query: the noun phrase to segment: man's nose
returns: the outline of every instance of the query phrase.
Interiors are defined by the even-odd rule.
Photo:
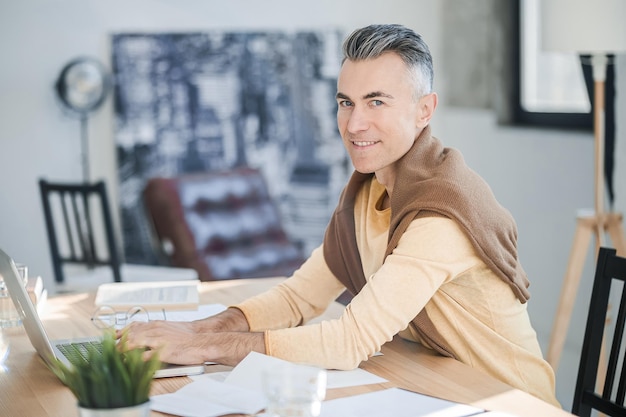
[[[364,131],[369,128],[369,120],[366,113],[363,109],[359,109],[355,107],[350,114],[347,125],[347,130],[351,133],[356,133]]]

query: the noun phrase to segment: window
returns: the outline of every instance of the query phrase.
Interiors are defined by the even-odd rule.
[[[516,0],[518,9],[517,18],[517,29],[518,39],[514,44],[518,51],[514,67],[517,73],[514,96],[514,118],[516,123],[540,126],[591,130],[593,126],[592,108],[586,83],[591,81],[591,66],[586,64],[580,65],[587,60],[574,54],[570,55],[541,51],[540,0]]]

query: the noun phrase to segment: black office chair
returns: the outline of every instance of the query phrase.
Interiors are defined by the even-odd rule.
[[[63,264],[81,264],[90,269],[100,266],[110,266],[115,282],[121,282],[120,263],[120,254],[118,250],[113,231],[113,225],[105,183],[101,181],[91,184],[52,183],[40,178],[39,184],[55,279],[56,283],[64,283],[65,279]],[[97,243],[103,230],[106,251],[99,250]],[[55,222],[60,216],[62,220],[60,229],[55,228]],[[102,216],[102,223],[95,223],[98,218],[95,214]],[[52,209],[60,207],[60,213]],[[63,252],[60,244],[65,244]]]
[[[572,409],[572,413],[582,417],[587,417],[591,415],[592,410],[614,417],[626,415],[624,404],[626,389],[626,364],[623,350],[621,343],[623,338],[626,319],[626,258],[616,256],[616,249],[600,248],[597,263],[581,356]],[[605,330],[614,324],[607,322],[606,318],[610,299],[616,301],[619,297],[619,304],[612,337],[608,337],[610,332],[605,335]],[[605,377],[598,387],[598,370],[601,363],[602,345],[611,343],[607,365]]]

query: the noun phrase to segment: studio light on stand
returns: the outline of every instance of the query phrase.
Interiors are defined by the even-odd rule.
[[[70,114],[79,118],[81,125],[81,147],[83,171],[83,178],[84,182],[89,182],[88,135],[88,116],[102,105],[107,95],[110,85],[110,77],[102,64],[95,59],[87,57],[80,57],[71,61],[63,67],[56,82],[55,87],[58,96],[63,105],[69,110]]]
[[[604,209],[605,197],[604,158],[605,136],[605,84],[608,59],[607,55],[626,51],[626,0],[542,0],[541,5],[541,31],[542,49],[546,51],[591,55],[590,62],[582,62],[592,66],[594,85],[593,111],[594,129],[594,210],[579,211],[577,218],[577,227],[563,284],[547,355],[547,359],[554,369],[557,369],[566,336],[581,275],[591,239],[595,235],[595,255],[601,246],[605,246],[605,233],[609,234],[612,243],[622,257],[626,255],[626,243],[622,226],[622,214]]]

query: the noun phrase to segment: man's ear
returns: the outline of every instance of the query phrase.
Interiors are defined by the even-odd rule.
[[[423,128],[427,126],[433,116],[438,103],[438,97],[435,92],[422,96],[419,100],[418,105],[420,110],[417,117],[416,124],[417,128]]]

